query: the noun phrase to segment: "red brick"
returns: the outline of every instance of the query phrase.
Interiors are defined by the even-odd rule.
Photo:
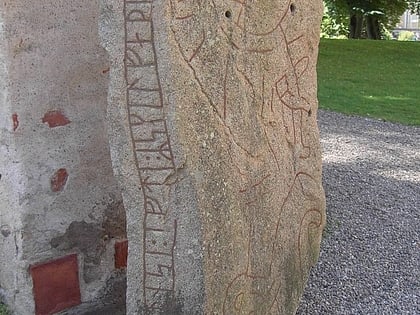
[[[44,116],[42,120],[43,123],[47,123],[50,128],[52,128],[60,126],[64,126],[70,123],[71,122],[61,111],[57,110],[52,110],[47,112]]]
[[[13,131],[16,131],[19,125],[18,115],[15,112],[12,116],[13,124]]]
[[[81,298],[79,282],[78,263],[76,254],[72,254],[49,262],[36,265],[30,267],[30,271],[33,281],[33,291],[35,303],[35,315],[50,315],[81,303]]]
[[[115,268],[118,269],[126,268],[127,266],[128,246],[128,240],[124,240],[120,241],[115,242],[115,252],[114,256],[115,260]]]
[[[68,173],[66,169],[62,168],[58,170],[57,170],[51,179],[51,190],[54,192],[58,192],[63,190],[68,178]]]

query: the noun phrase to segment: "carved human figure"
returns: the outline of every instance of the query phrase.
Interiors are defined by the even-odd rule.
[[[285,314],[283,302],[289,300],[285,295],[294,293],[284,290],[288,283],[293,283],[296,287],[300,281],[303,285],[303,275],[305,270],[316,261],[316,255],[307,259],[301,255],[308,251],[315,244],[307,244],[319,240],[319,233],[323,220],[320,210],[320,192],[315,181],[309,174],[299,173],[295,177],[286,197],[280,207],[280,214],[276,223],[272,241],[268,243],[269,258],[265,263],[268,268],[263,272],[256,272],[252,269],[255,265],[252,261],[252,256],[248,257],[250,259],[246,270],[231,281],[227,289],[223,306],[223,314]],[[281,263],[288,260],[289,267],[286,273],[278,267]],[[250,240],[259,237],[258,232],[251,226],[250,233]],[[284,256],[290,248],[295,248],[296,252],[288,257]],[[287,235],[281,233],[284,223],[289,226]],[[249,256],[253,246],[250,242],[248,250]],[[296,211],[297,208],[304,209],[301,213]],[[263,260],[259,256],[261,265]]]
[[[237,170],[236,177],[241,186],[240,194],[244,194],[243,210],[244,216],[249,219],[248,267],[231,281],[227,289],[223,310],[224,314],[242,314],[246,310],[252,310],[252,304],[265,305],[254,314],[276,313],[281,278],[276,267],[284,247],[295,247],[297,254],[292,260],[300,261],[298,250],[302,223],[315,222],[315,228],[321,225],[322,217],[318,209],[321,203],[318,185],[311,176],[299,170],[291,160],[295,157],[303,159],[310,157],[311,152],[304,139],[304,115],[311,114],[311,105],[302,95],[298,82],[307,69],[309,58],[303,55],[293,59],[290,54],[290,45],[299,41],[301,37],[287,38],[284,27],[294,15],[296,8],[291,1],[268,0],[264,1],[248,0],[171,0],[172,19],[171,28],[181,55],[208,102],[212,106],[229,142],[227,155]],[[293,232],[293,236],[287,237],[280,232],[283,218],[287,218]],[[267,226],[275,222],[269,241],[260,235],[266,235]],[[285,183],[287,193],[282,195],[278,193],[278,183]],[[259,224],[254,224],[252,217],[259,216]],[[244,128],[253,132],[243,132]],[[295,208],[303,209],[296,213]],[[218,21],[213,24],[207,21]],[[261,200],[262,195],[267,201]]]
[[[287,23],[292,17],[296,8],[288,1],[271,0],[267,1],[237,0],[224,1],[218,0],[205,1],[199,0],[172,0],[173,18],[172,29],[183,57],[191,68],[203,92],[207,97],[221,119],[229,129],[235,142],[246,151],[251,152],[250,148],[254,146],[252,139],[244,139],[241,130],[248,127],[267,126],[254,134],[260,140],[262,134],[269,130],[270,123],[281,123],[292,145],[301,157],[306,157],[310,154],[304,143],[302,115],[310,112],[310,104],[301,94],[298,83],[299,77],[303,75],[307,67],[308,57],[303,57],[293,61],[289,53],[289,44],[300,38],[288,40],[282,25]],[[292,112],[292,124],[291,129],[283,117],[284,109]],[[219,23],[210,26],[202,16],[214,16]],[[260,113],[254,117],[250,114]],[[283,55],[287,58],[277,58]],[[242,94],[246,91],[246,98]]]

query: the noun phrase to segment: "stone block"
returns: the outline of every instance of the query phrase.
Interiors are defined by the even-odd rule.
[[[122,205],[122,197],[113,174],[105,122],[106,118],[109,61],[107,53],[100,44],[98,30],[98,20],[100,12],[99,0],[46,0],[40,1],[14,0],[2,2],[0,8],[0,295],[13,314],[26,315],[35,313],[33,284],[28,272],[30,266],[74,253],[78,253],[80,282],[80,298],[83,303],[76,308],[88,312],[109,303],[123,303],[124,299],[119,298],[111,301],[104,296],[113,282],[120,283],[125,277],[124,270],[116,271],[114,267],[114,239],[126,239],[125,212]],[[44,269],[34,269],[35,276]],[[43,303],[49,302],[43,297]]]
[[[228,0],[200,1],[157,0],[135,1],[103,0],[100,33],[111,60],[108,102],[109,133],[114,171],[121,187],[127,212],[128,237],[130,244],[127,272],[127,313],[135,314],[294,314],[310,268],[317,260],[321,235],[325,220],[325,200],[321,182],[321,156],[317,126],[316,65],[323,1],[295,0],[242,1]]]

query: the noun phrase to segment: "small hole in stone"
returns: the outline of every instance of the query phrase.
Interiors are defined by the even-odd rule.
[[[290,7],[290,11],[292,14],[293,16],[296,10],[296,8],[295,4],[291,4]]]
[[[312,114],[312,111],[313,110],[309,109],[308,114],[309,118]]]
[[[230,12],[229,10],[225,12],[225,17],[229,18],[233,17],[232,16],[231,10]]]

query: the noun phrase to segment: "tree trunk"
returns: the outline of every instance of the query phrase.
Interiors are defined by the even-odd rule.
[[[357,13],[353,13],[350,18],[350,24],[349,28],[350,30],[349,34],[349,38],[354,39],[360,39],[361,37],[363,20],[363,16]]]
[[[368,39],[378,40],[381,39],[381,34],[379,21],[377,17],[372,15],[368,15],[366,21],[367,35]]]

